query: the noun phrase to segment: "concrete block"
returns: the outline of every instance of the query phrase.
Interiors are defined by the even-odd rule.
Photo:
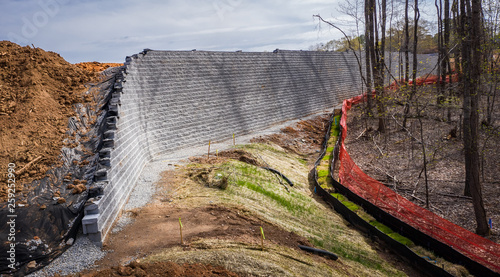
[[[85,215],[82,220],[83,232],[84,234],[88,234],[95,233],[99,232],[98,227],[98,223],[99,214],[87,214],[89,215]]]

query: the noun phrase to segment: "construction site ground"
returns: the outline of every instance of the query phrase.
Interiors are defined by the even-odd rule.
[[[377,242],[360,233],[315,195],[309,173],[318,157],[323,137],[328,124],[328,113],[281,129],[280,133],[256,137],[251,142],[216,154],[193,157],[164,171],[156,185],[156,192],[148,205],[124,211],[106,240],[103,248],[108,254],[93,267],[72,276],[352,276],[422,276],[419,272]],[[25,192],[22,185],[44,177],[48,169],[60,165],[59,155],[67,134],[68,117],[74,115],[73,104],[93,100],[84,94],[86,84],[99,81],[98,72],[118,64],[84,63],[72,65],[55,53],[3,41],[0,45],[0,183],[5,184],[7,164],[14,163],[21,174],[17,175],[19,199]],[[361,116],[361,108],[353,108],[349,118],[349,133],[346,144],[350,153],[361,168],[419,205],[424,199],[418,144],[398,127],[397,119],[388,123],[390,136],[379,135]],[[461,197],[464,175],[460,139],[452,136],[456,124],[439,121],[441,110],[437,110],[424,120],[425,140],[433,143],[427,148],[433,156],[430,165],[431,210],[474,232],[475,226],[470,198]],[[497,200],[500,195],[498,181],[498,136],[483,132],[484,151],[484,184],[485,207],[493,223],[492,240],[498,242],[500,215]],[[325,249],[339,255],[339,260],[333,261],[298,249],[299,244]],[[292,187],[261,166],[269,166],[281,172],[295,183]],[[414,117],[409,130],[416,135],[418,125]],[[5,187],[0,184],[0,201],[5,201]],[[183,226],[181,243],[180,222]]]
[[[238,145],[233,149],[212,154],[209,159],[207,155],[194,157],[173,169],[164,171],[157,185],[156,193],[151,203],[143,207],[124,211],[122,215],[126,220],[118,220],[112,233],[108,236],[103,249],[108,251],[106,256],[96,263],[96,268],[81,272],[81,276],[151,276],[175,264],[176,271],[167,276],[403,276],[421,276],[418,272],[394,255],[353,228],[314,194],[309,172],[318,156],[328,119],[326,115],[303,121],[282,129],[281,133],[257,137],[249,145]],[[336,261],[304,252],[298,248],[299,244],[329,250],[339,255],[340,259]],[[280,183],[277,177],[259,166],[269,166],[278,170],[294,182],[294,187]],[[262,247],[261,226],[265,236]],[[182,243],[179,220],[182,222]],[[195,270],[193,275],[187,274],[188,270]]]

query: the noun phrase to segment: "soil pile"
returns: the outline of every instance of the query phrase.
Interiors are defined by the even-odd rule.
[[[98,74],[87,71],[65,61],[59,54],[52,52],[47,52],[39,48],[23,47],[8,41],[0,41],[0,184],[0,201],[5,200],[6,190],[7,165],[14,162],[16,166],[16,192],[23,192],[23,184],[42,178],[47,170],[59,161],[59,156],[68,123],[68,117],[74,115],[73,104],[91,101],[91,97],[83,94],[86,90],[85,84],[98,81]]]
[[[328,125],[329,115],[322,115],[309,120],[300,121],[293,125],[283,128],[280,133],[258,137],[251,140],[252,143],[262,143],[271,142],[276,144],[285,149],[294,153],[306,156],[311,155],[317,155],[323,141],[325,134],[326,126]]]
[[[75,64],[78,67],[87,71],[95,73],[99,73],[109,68],[123,66],[123,64],[121,63],[102,63],[94,61],[95,62],[83,62]]]

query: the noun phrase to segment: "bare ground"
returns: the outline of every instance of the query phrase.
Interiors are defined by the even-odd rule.
[[[266,238],[264,247],[272,250],[292,262],[308,266],[314,264],[322,265],[346,272],[352,271],[341,260],[334,262],[322,257],[315,256],[299,250],[298,244],[312,246],[308,239],[279,227],[262,218],[256,217],[243,206],[230,206],[217,204],[217,200],[197,191],[192,182],[207,183],[207,172],[211,167],[231,159],[237,160],[253,165],[262,166],[262,161],[250,153],[239,149],[219,152],[217,157],[198,156],[190,158],[190,162],[205,165],[202,169],[181,167],[176,170],[163,171],[158,192],[153,203],[128,213],[134,222],[120,230],[109,235],[104,247],[108,252],[107,256],[97,263],[97,268],[80,273],[84,276],[118,276],[122,275],[139,276],[154,276],[159,273],[165,274],[173,270],[181,273],[177,275],[173,274],[167,276],[241,276],[229,269],[207,265],[207,263],[215,263],[214,259],[223,259],[225,264],[232,259],[236,267],[255,267],[242,276],[264,276],[260,273],[272,274],[276,269],[269,265],[254,264],[252,257],[256,255],[266,255],[267,251],[261,251],[261,238],[260,229],[262,225]],[[304,161],[311,166],[317,157],[328,120],[328,114],[308,121],[300,122],[294,127],[283,128],[282,133],[255,138],[254,142],[277,144],[281,147],[304,157]],[[410,276],[421,276],[421,274],[382,246],[371,241],[372,248],[377,250],[379,257]],[[190,263],[157,261],[155,257],[165,255],[180,256],[179,251],[191,258],[185,258]],[[180,236],[179,218],[183,222],[182,241]],[[200,254],[204,251],[211,251],[216,253]],[[312,276],[318,273],[311,272]]]
[[[363,117],[364,104],[354,106],[348,114],[348,134],[345,142],[349,153],[358,166],[369,175],[385,184],[416,204],[425,207],[426,198],[423,165],[421,126],[423,131],[423,138],[428,164],[427,169],[430,210],[454,223],[474,232],[477,227],[471,199],[463,196],[465,172],[463,144],[460,135],[460,101],[456,100],[450,105],[451,113],[451,121],[446,120],[446,109],[436,105],[435,88],[430,86],[420,89],[418,99],[421,108],[425,106],[421,125],[413,107],[406,130],[402,129],[402,110],[401,100],[396,97],[389,99],[386,120],[387,131],[384,135],[377,131],[378,119]],[[500,124],[498,119],[500,110],[497,106],[492,127],[481,126],[480,149],[483,159],[481,180],[483,188],[484,207],[493,224],[491,240],[500,243],[500,208],[498,201],[500,194],[500,150],[500,134],[493,129]]]

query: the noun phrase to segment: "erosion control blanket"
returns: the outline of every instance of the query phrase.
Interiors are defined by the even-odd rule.
[[[344,141],[347,134],[347,116],[348,112],[352,106],[363,101],[363,96],[358,96],[344,101],[342,111],[342,117],[340,122],[341,128],[341,140],[339,156],[340,163],[339,177],[342,185],[350,190],[354,193],[377,206],[386,212],[425,234],[426,234],[451,247],[469,258],[494,271],[500,274],[500,245],[473,233],[413,203],[364,173],[354,162],[345,148]]]

